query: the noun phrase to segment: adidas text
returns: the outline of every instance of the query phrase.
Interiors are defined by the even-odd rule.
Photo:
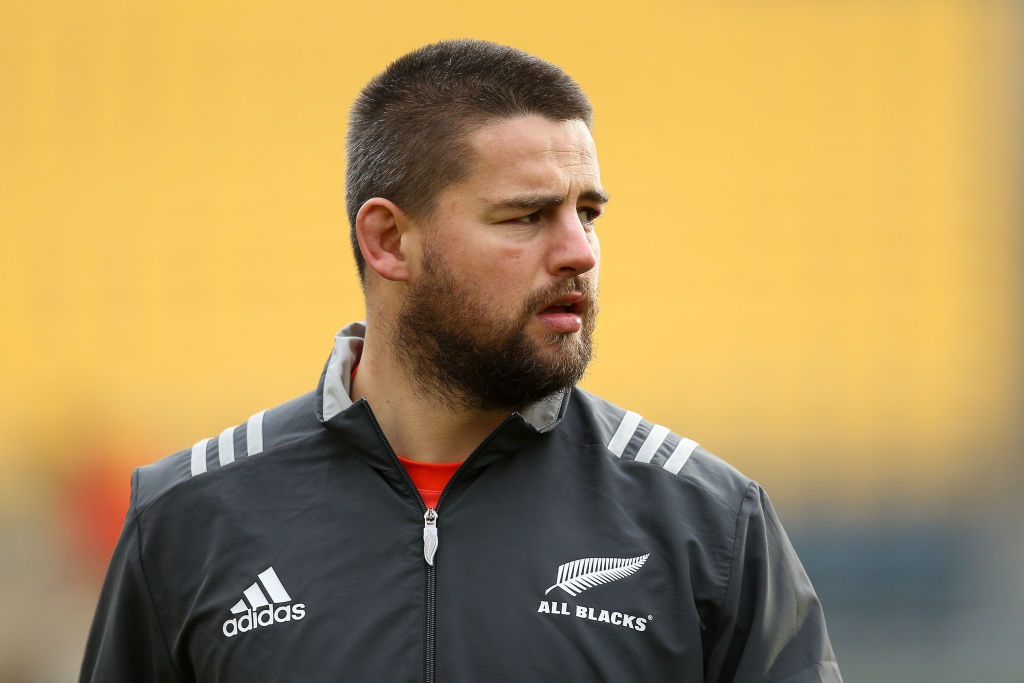
[[[566,602],[549,601],[541,600],[537,613],[565,615],[587,620],[607,623],[641,632],[646,630],[648,618],[639,617],[621,612],[594,608],[581,605],[576,605],[571,608]]]
[[[224,622],[222,629],[225,636],[231,637],[239,633],[248,632],[262,626],[268,626],[278,623],[302,620],[305,615],[305,604],[299,603],[291,605],[281,605],[277,606],[269,605],[256,610],[249,610],[241,615],[230,619]]]

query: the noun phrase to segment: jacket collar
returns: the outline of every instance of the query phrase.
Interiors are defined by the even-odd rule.
[[[361,355],[366,331],[366,321],[350,323],[336,334],[333,349],[321,376],[316,394],[316,406],[317,418],[321,423],[329,424],[354,405],[350,397],[351,374]],[[554,393],[517,413],[529,427],[540,434],[553,430],[564,418],[569,400],[570,390],[566,389]]]

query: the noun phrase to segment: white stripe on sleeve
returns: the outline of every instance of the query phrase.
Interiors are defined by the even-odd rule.
[[[210,439],[206,438],[197,443],[192,447],[191,456],[191,473],[193,476],[207,472],[206,452],[208,443]]]
[[[617,429],[608,444],[608,448],[617,456],[621,457],[625,449],[640,423],[642,418],[639,414],[632,411],[627,411],[623,417]]]
[[[681,469],[685,464],[695,448],[698,446],[697,442],[687,438],[682,438],[680,442],[663,466],[664,469],[674,474],[678,474]]]
[[[229,427],[222,432],[218,439],[218,452],[219,464],[223,466],[234,462],[234,446],[233,437],[235,427]]]
[[[655,425],[641,446],[635,458],[636,461],[643,462],[650,462],[654,455],[664,442],[670,432],[667,428],[660,425]]]
[[[262,453],[264,448],[263,439],[263,420],[266,410],[257,413],[250,417],[246,423],[247,449],[247,455],[252,456]]]

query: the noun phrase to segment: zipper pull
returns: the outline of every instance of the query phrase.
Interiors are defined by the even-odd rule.
[[[424,554],[424,558],[428,565],[433,566],[434,562],[434,557],[438,547],[438,534],[436,526],[438,515],[434,508],[428,508],[424,514],[424,520],[423,539],[424,545],[423,550]]]

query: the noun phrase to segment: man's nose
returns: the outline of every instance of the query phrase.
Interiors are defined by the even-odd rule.
[[[599,248],[596,234],[591,226],[585,225],[579,214],[574,211],[567,211],[560,216],[552,236],[553,244],[550,251],[550,269],[553,275],[572,275],[584,273],[594,268],[598,263]]]

